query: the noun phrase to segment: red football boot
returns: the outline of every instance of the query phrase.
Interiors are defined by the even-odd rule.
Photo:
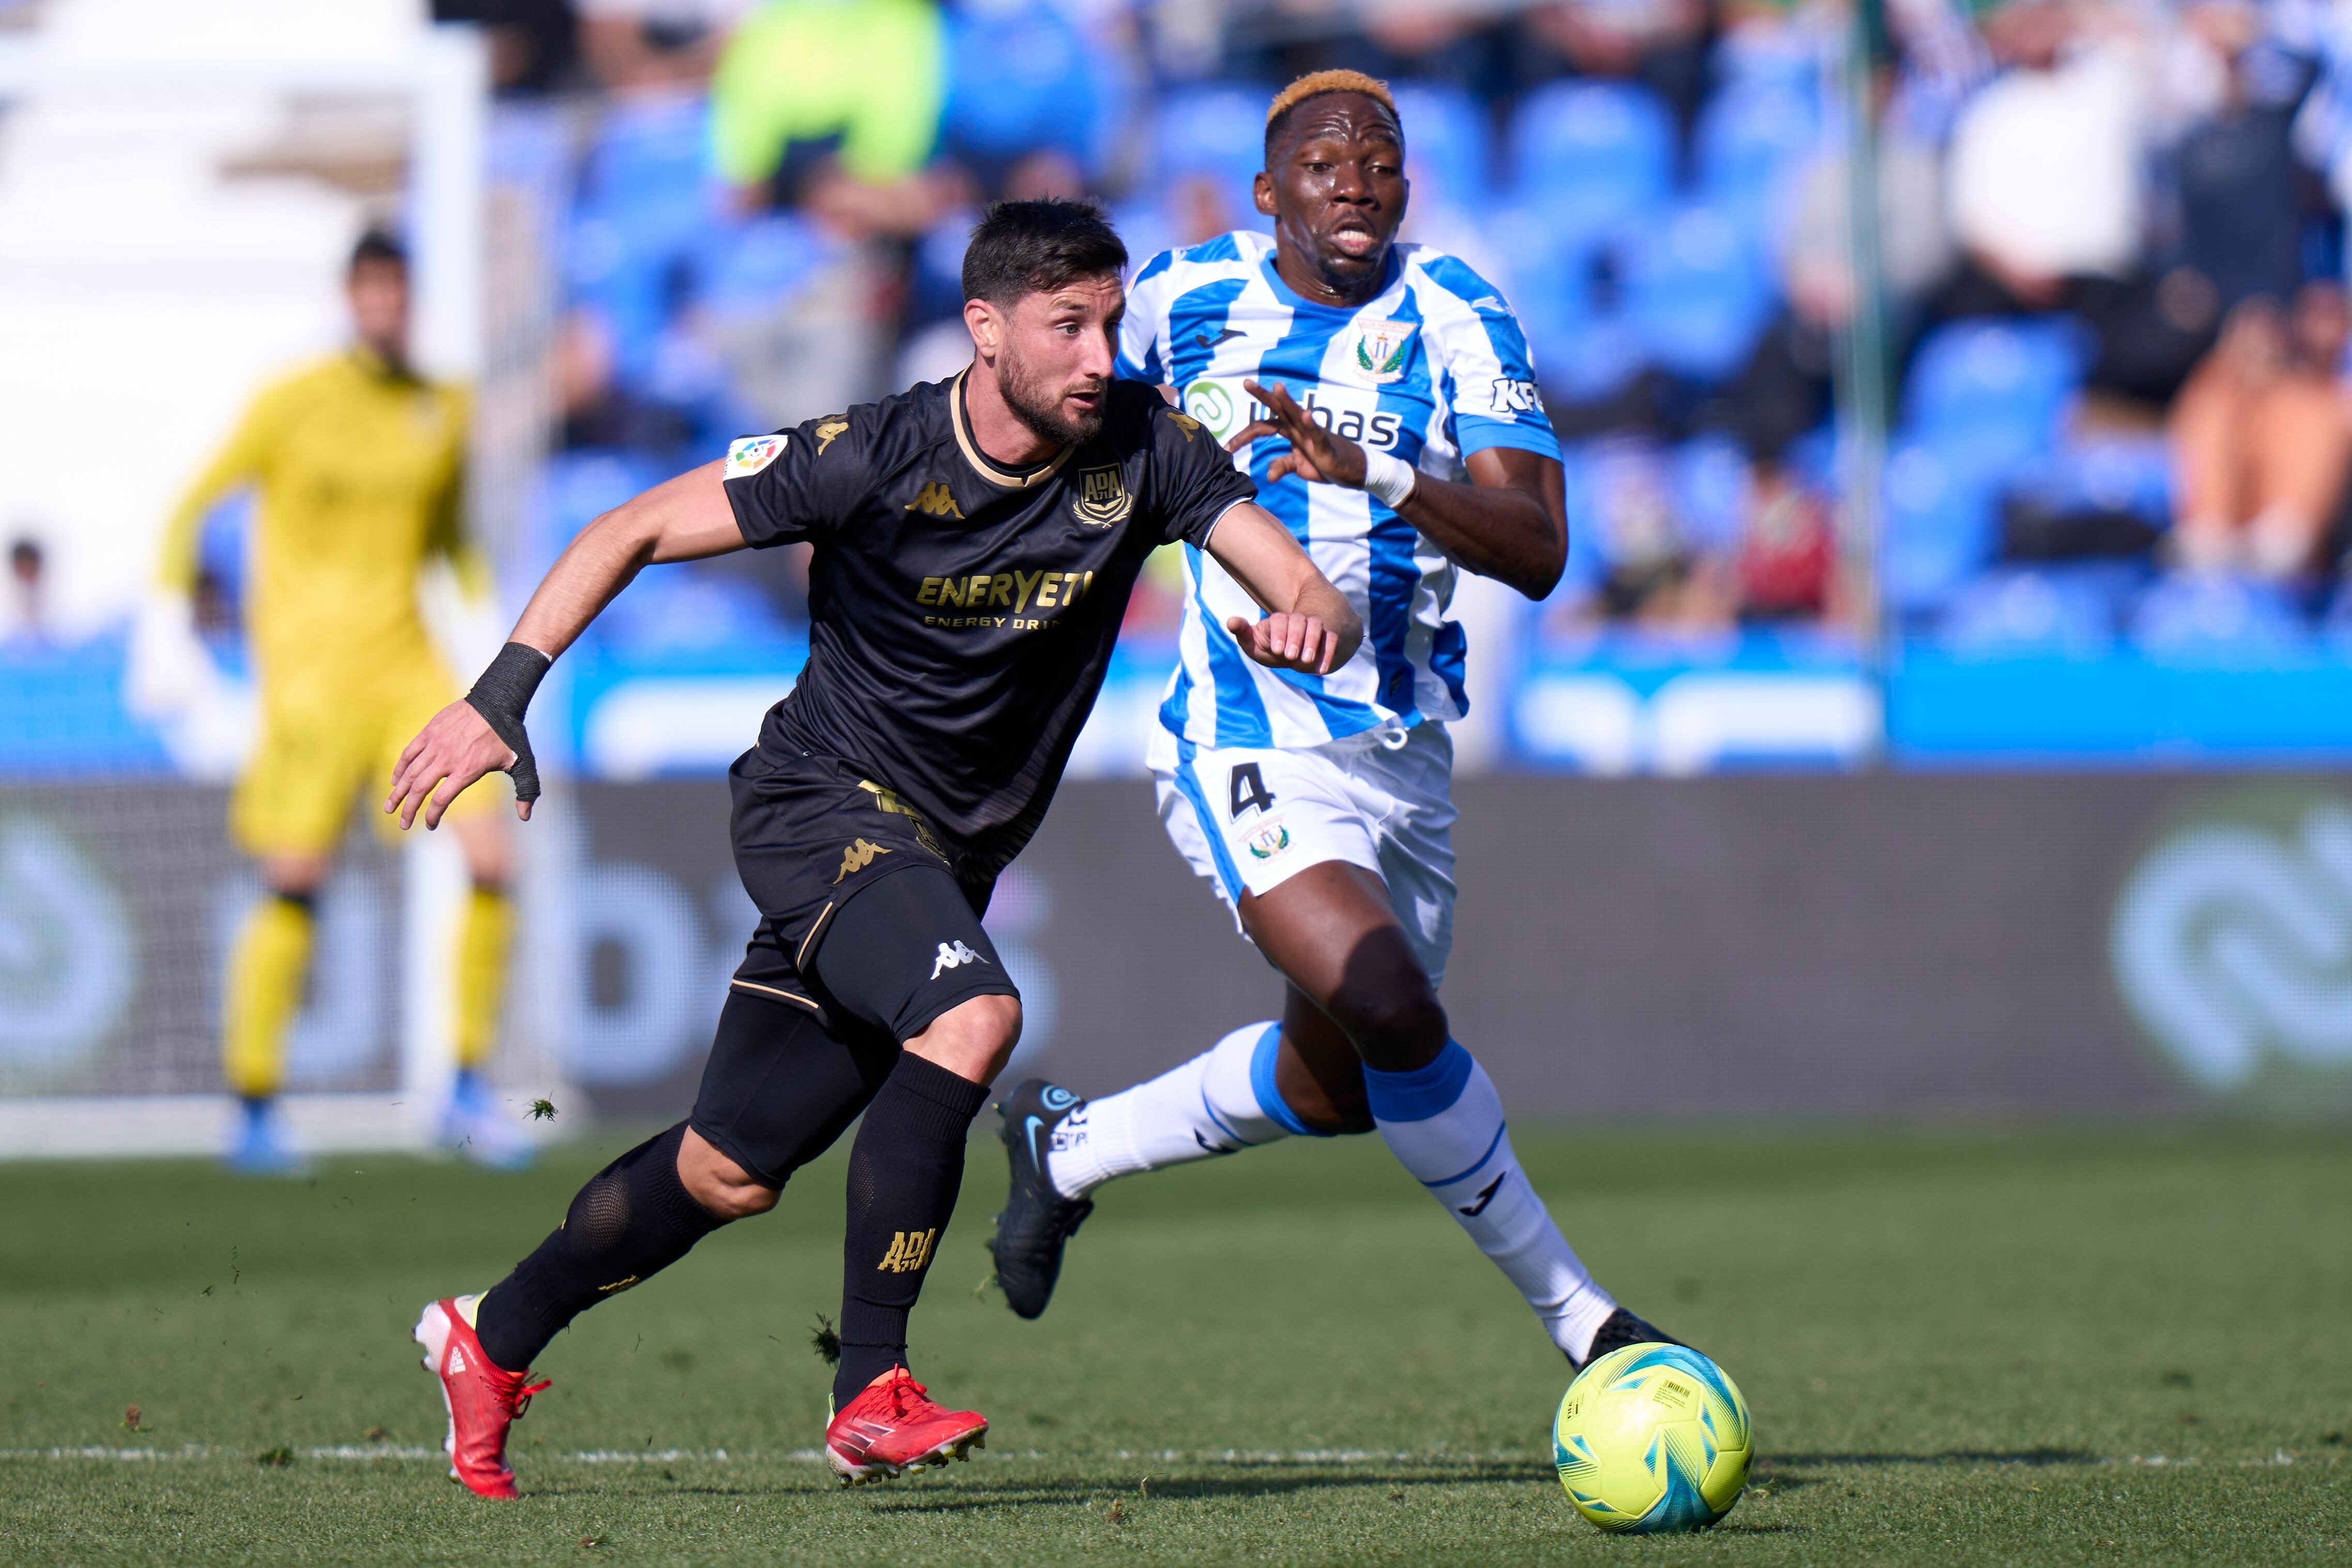
[[[826,1434],[826,1457],[844,1485],[856,1485],[897,1477],[909,1468],[947,1465],[950,1459],[966,1459],[971,1448],[983,1447],[988,1421],[975,1411],[948,1411],[925,1397],[927,1390],[900,1365],[877,1376],[830,1421]]]
[[[484,1352],[471,1320],[477,1297],[439,1300],[425,1306],[412,1336],[425,1349],[424,1366],[437,1376],[450,1420],[444,1446],[450,1458],[450,1477],[484,1498],[512,1500],[519,1496],[505,1454],[509,1426],[525,1413],[532,1395],[551,1386],[548,1381],[528,1384],[529,1372],[510,1373],[495,1365]]]

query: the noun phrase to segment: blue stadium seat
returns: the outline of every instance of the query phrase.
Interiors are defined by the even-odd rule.
[[[1999,542],[1994,491],[1987,480],[1957,468],[1932,447],[1917,444],[1897,447],[1890,455],[1885,472],[1881,574],[1885,598],[1891,608],[1908,616],[1941,608],[1993,558]]]
[[[1746,526],[1753,473],[1740,443],[1727,435],[1717,433],[1695,437],[1675,449],[1670,460],[1671,482],[1676,510],[1683,522],[1685,536],[1696,550],[1725,553],[1737,548]]]
[[[1703,110],[1695,131],[1697,186],[1705,199],[1733,213],[1747,233],[1762,237],[1769,224],[1785,210],[1790,180],[1818,146],[1822,126],[1815,95],[1792,82],[1767,79],[1736,83],[1717,93]]]
[[[720,315],[761,314],[773,310],[795,295],[836,253],[838,244],[796,213],[774,213],[712,228],[699,248],[698,300]]]
[[[1992,572],[1963,586],[1942,617],[1938,640],[1956,651],[1973,653],[2059,652],[2073,655],[2093,655],[2113,645],[2125,606],[2145,574],[2127,566],[2101,565],[2004,569]]]
[[[2061,419],[2079,387],[2088,351],[2087,333],[2073,317],[2050,316],[2022,320],[1969,319],[1948,323],[1931,333],[1917,353],[1905,392],[1905,431],[1907,437],[1935,447],[1942,458],[1981,479],[2003,478],[2017,466],[2051,449],[2057,438]]]
[[[2276,585],[2219,574],[2179,574],[2161,578],[2145,594],[2132,616],[2130,629],[2134,640],[2147,652],[2176,657],[2224,656],[2242,658],[2303,650],[2311,641],[2310,630],[2289,595]]]
[[[750,581],[730,574],[690,563],[644,574],[599,616],[591,634],[599,647],[620,653],[640,655],[666,652],[732,648],[781,640],[787,635],[786,624],[771,599]]]
[[[2133,514],[2158,529],[2168,524],[2171,514],[2171,466],[2169,447],[2160,433],[2137,437],[2104,436],[2090,439],[2063,441],[2053,450],[2021,464],[2007,487],[2011,494],[2028,497],[2053,512],[2095,510]]]
[[[1255,216],[1251,195],[1254,175],[1263,169],[1265,109],[1273,89],[1248,83],[1227,83],[1172,91],[1160,100],[1154,137],[1156,183],[1162,191],[1172,180],[1204,174],[1226,186],[1239,214]]]
[[[612,337],[616,363],[625,380],[645,375],[656,355],[663,328],[690,283],[695,254],[722,221],[708,159],[708,107],[700,99],[619,100],[605,116],[584,162],[568,249],[572,297],[601,317]]]
[[[1406,137],[1408,169],[1414,181],[1413,202],[1432,202],[1472,213],[1482,211],[1491,188],[1489,121],[1485,111],[1465,90],[1447,83],[1402,81],[1391,86]]]
[[[714,179],[709,162],[709,108],[700,98],[617,99],[604,115],[583,167],[578,205],[616,225],[634,246],[659,247],[686,243],[714,214]]]
[[[1006,162],[1045,148],[1066,152],[1086,167],[1092,164],[1104,89],[1113,69],[1097,58],[1079,29],[1064,11],[1051,5],[1032,3],[982,7],[954,6],[946,10],[948,85],[940,131],[941,144],[952,152]]]
[[[1708,382],[1726,380],[1744,364],[1772,310],[1772,286],[1760,259],[1727,213],[1712,205],[1686,205],[1661,222],[1629,231],[1616,247],[1623,264],[1626,308],[1632,328],[1652,361],[1679,374]]]
[[[1517,199],[1544,214],[1559,245],[1571,249],[1635,218],[1666,201],[1675,180],[1677,142],[1672,115],[1663,99],[1649,89],[1624,82],[1576,79],[1550,83],[1528,96],[1515,115],[1509,135],[1512,188]]]

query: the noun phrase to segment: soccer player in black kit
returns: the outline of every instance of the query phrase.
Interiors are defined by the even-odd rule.
[[[614,1162],[581,1189],[560,1227],[488,1292],[429,1303],[415,1332],[448,1404],[452,1475],[482,1496],[515,1497],[506,1435],[533,1393],[529,1364],[580,1310],[653,1276],[720,1225],[772,1208],[784,1182],[865,1113],[850,1158],[841,1342],[826,1455],[846,1483],[961,1457],[987,1430],[984,1417],[932,1403],[907,1363],[907,1321],[956,1201],[968,1129],[1019,1037],[1021,1003],[980,923],[993,881],[1038,826],[1098,689],[1136,575],[1152,549],[1181,539],[1213,554],[1267,613],[1228,623],[1248,657],[1273,667],[1327,673],[1347,660],[1360,638],[1360,620],[1204,430],[1146,387],[1113,379],[1125,249],[1097,211],[1083,203],[1000,204],[975,228],[962,271],[975,361],[956,378],[733,446],[727,457],[657,487],[591,523],[548,573],[504,648],[467,699],[437,714],[401,756],[385,809],[433,827],[458,792],[493,770],[513,773],[521,816],[539,792],[523,710],[549,665],[644,565],[802,541],[812,542],[810,658],[730,775],[736,863],[761,917],[729,992],[692,1115]]]

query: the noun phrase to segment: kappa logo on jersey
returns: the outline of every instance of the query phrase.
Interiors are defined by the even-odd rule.
[[[1079,521],[1090,526],[1108,527],[1125,520],[1132,511],[1133,499],[1125,485],[1122,468],[1115,464],[1080,470],[1077,493],[1073,501],[1073,510]]]
[[[866,869],[878,857],[891,852],[887,847],[877,846],[860,837],[856,839],[845,849],[843,862],[835,879],[836,885],[848,876]]]
[[[1184,414],[1170,410],[1166,416],[1179,430],[1188,444],[1202,426],[1200,422]]]
[[[894,1232],[894,1240],[887,1255],[877,1267],[877,1270],[901,1273],[921,1271],[929,1261],[939,1232],[935,1228],[915,1233]]]
[[[946,482],[927,482],[915,500],[908,502],[904,510],[919,510],[929,516],[950,517],[961,520],[963,516]]]
[[[730,479],[749,477],[769,467],[784,449],[788,442],[788,436],[780,434],[739,438],[730,445],[723,468],[723,477]]]
[[[817,439],[817,456],[822,457],[834,440],[848,429],[850,424],[845,416],[835,416],[824,421],[817,426],[814,433]]]
[[[971,963],[984,963],[988,961],[958,939],[953,943],[943,942],[938,944],[934,969],[929,978],[937,980],[942,973]]]
[[[1500,416],[1519,413],[1543,413],[1544,409],[1536,384],[1529,380],[1497,378],[1490,384],[1490,411]]]
[[[1286,851],[1293,842],[1283,823],[1278,819],[1265,821],[1250,834],[1245,842],[1248,852],[1256,860],[1269,860]]]
[[[1419,323],[1387,321],[1362,322],[1358,328],[1353,360],[1356,370],[1378,385],[1399,381],[1404,373],[1410,347]]]

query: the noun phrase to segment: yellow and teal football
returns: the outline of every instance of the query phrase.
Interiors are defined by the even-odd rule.
[[[1694,1350],[1662,1342],[1624,1346],[1591,1363],[1570,1384],[1559,1408],[1554,1429],[1554,1455],[1561,1483],[1579,1511],[1604,1531],[1635,1533],[1689,1531],[1711,1526],[1727,1514],[1744,1489],[1752,1450],[1748,1409],[1734,1383],[1710,1360]]]

